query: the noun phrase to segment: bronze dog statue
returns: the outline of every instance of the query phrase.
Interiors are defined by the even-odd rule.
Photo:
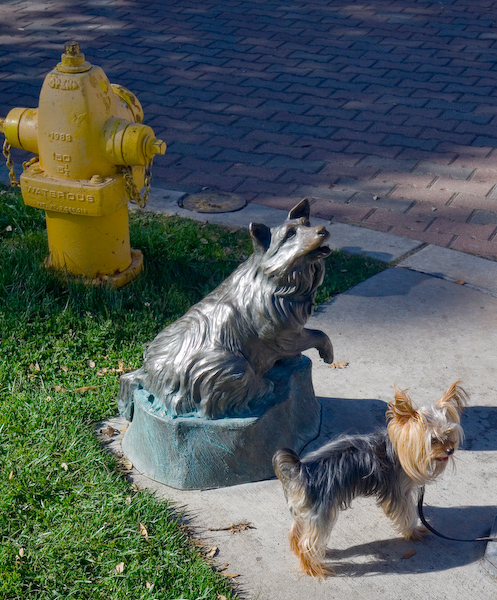
[[[272,229],[262,224],[251,223],[250,230],[254,248],[254,253],[212,292],[186,312],[183,316],[160,332],[145,351],[143,367],[121,377],[119,396],[120,413],[130,420],[132,416],[134,390],[140,388],[148,390],[152,409],[159,415],[182,415],[195,414],[206,418],[243,417],[258,414],[272,394],[273,383],[263,376],[279,361],[295,357],[305,350],[315,347],[325,362],[333,363],[333,348],[328,336],[322,331],[303,328],[313,311],[315,295],[324,278],[324,260],[331,250],[322,244],[330,237],[324,226],[311,227],[309,221],[309,203],[306,198],[291,210],[286,221],[281,225]]]

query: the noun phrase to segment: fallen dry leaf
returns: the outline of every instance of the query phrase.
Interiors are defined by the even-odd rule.
[[[89,360],[88,363],[88,364],[90,368],[94,368],[96,365],[96,364],[93,360]]]
[[[14,478],[14,474],[12,470],[9,474],[9,475],[8,479],[11,480]]]
[[[63,372],[67,373],[69,369],[68,368],[67,366],[62,366],[60,367]]]
[[[124,562],[121,562],[117,564],[115,568],[115,573],[118,574],[123,573],[125,567]]]
[[[153,588],[153,584],[151,582],[147,581],[145,584],[145,586],[147,589],[151,589]]]
[[[229,578],[234,578],[239,577],[239,574],[230,573],[226,573],[222,572],[221,575],[222,575]]]
[[[247,521],[248,522],[242,522],[231,526],[229,530],[231,534],[239,533],[248,529],[255,529],[255,527],[251,523]]]
[[[101,429],[100,428],[100,433],[108,436],[111,437],[113,436],[116,430],[111,426],[109,425],[108,427]]]
[[[89,391],[96,390],[101,388],[105,386],[103,385],[94,385],[92,386],[84,386],[76,388],[75,389],[74,391],[77,392],[81,393],[85,393]]]
[[[38,362],[34,362],[36,363],[31,363],[29,366],[30,370],[34,370],[39,371],[41,370],[41,368]]]
[[[97,371],[97,375],[99,376],[103,376],[104,375],[108,372],[108,368],[102,368]]]
[[[216,546],[210,546],[212,547],[208,548],[205,554],[205,557],[208,558],[214,558],[218,552],[218,547]]]
[[[414,549],[411,549],[407,551],[403,556],[404,559],[407,559],[411,557],[416,553]]]
[[[118,362],[118,367],[117,369],[113,368],[112,371],[114,373],[123,374],[125,373],[124,366],[124,361],[120,360]]]
[[[55,391],[58,392],[65,391],[65,387],[64,389],[63,387],[59,385],[55,385],[54,388]]]
[[[349,363],[345,361],[340,361],[342,362],[334,362],[329,365],[328,364],[329,368],[339,369],[343,369],[346,368],[349,364]]]
[[[69,468],[67,464],[64,462],[61,463],[61,468],[62,468],[67,472]]]
[[[225,527],[219,528],[209,528],[209,531],[230,531],[231,534],[239,533],[248,529],[255,529],[255,525],[254,527],[252,523],[246,521],[235,524],[229,523],[229,525]]]
[[[149,540],[148,531],[144,524],[140,522],[139,525],[139,530],[143,538],[148,542]]]
[[[227,600],[227,597],[221,594],[218,594],[218,600]]]
[[[18,553],[21,558],[23,558],[25,555],[25,550],[22,546],[19,550],[19,553]]]
[[[119,470],[123,471],[125,474],[133,469],[133,465],[131,461],[126,458],[122,458],[124,459],[121,459],[118,466]]]

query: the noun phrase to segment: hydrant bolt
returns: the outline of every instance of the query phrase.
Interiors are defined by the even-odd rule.
[[[72,56],[78,56],[82,55],[80,46],[79,42],[73,41],[69,41],[65,43],[65,54]]]
[[[161,154],[161,155],[165,154],[166,149],[166,145],[164,141],[156,139],[151,142],[150,146],[150,150],[154,155]]]

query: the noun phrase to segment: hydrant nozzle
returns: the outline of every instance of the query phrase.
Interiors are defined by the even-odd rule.
[[[150,144],[150,152],[155,155],[161,154],[160,155],[166,154],[165,153],[166,149],[166,145],[164,141],[159,139],[154,139]]]

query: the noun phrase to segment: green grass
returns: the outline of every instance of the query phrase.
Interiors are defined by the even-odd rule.
[[[146,268],[140,277],[121,290],[86,287],[78,281],[66,281],[41,266],[48,252],[43,212],[23,206],[19,194],[0,186],[0,599],[163,599],[216,600],[221,596],[232,597],[227,581],[209,565],[183,531],[171,507],[144,491],[134,491],[120,472],[115,459],[101,448],[94,435],[94,423],[116,414],[116,398],[120,372],[140,366],[143,345],[218,284],[252,251],[248,233],[201,225],[194,221],[132,213],[130,227],[133,247],[143,250]],[[328,273],[319,294],[322,301],[381,270],[384,264],[335,252],[327,261]],[[140,522],[148,530],[148,540],[140,532]],[[115,566],[125,563],[122,572]]]

